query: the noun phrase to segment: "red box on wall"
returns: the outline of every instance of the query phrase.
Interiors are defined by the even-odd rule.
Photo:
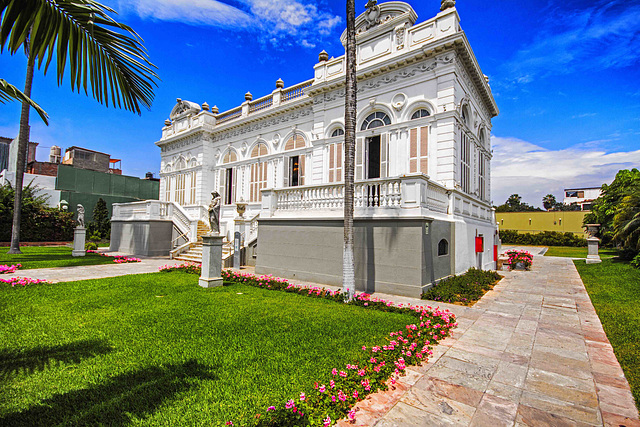
[[[475,251],[476,253],[485,251],[484,250],[484,241],[483,236],[479,236],[475,238]]]
[[[496,245],[494,245],[494,261],[497,261],[498,259],[498,246]]]

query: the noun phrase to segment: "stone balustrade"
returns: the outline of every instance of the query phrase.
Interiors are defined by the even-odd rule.
[[[387,215],[396,216],[406,214],[418,214],[418,210],[424,209],[438,213],[447,214],[449,210],[449,192],[445,187],[430,180],[427,176],[420,174],[414,174],[395,178],[386,178],[365,180],[356,182],[354,186],[354,208],[356,215]],[[276,189],[268,189],[262,190],[262,213],[264,217],[283,216],[323,216],[342,215],[344,204],[344,183],[311,185]],[[399,210],[394,208],[405,208]]]

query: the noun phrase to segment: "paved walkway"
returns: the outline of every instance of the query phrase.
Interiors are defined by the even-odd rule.
[[[570,259],[535,256],[532,271],[502,272],[506,277],[472,308],[445,305],[457,315],[459,325],[453,336],[441,342],[435,349],[433,357],[420,367],[411,367],[393,391],[374,394],[359,404],[355,425],[383,427],[400,426],[602,426],[640,426],[638,415],[629,387],[575,267]]]
[[[2,275],[1,278],[6,279],[14,277],[27,277],[35,279],[42,279],[54,282],[61,282],[121,276],[131,274],[137,274],[157,272],[161,266],[168,264],[173,265],[182,263],[181,261],[169,260],[168,257],[154,257],[152,258],[141,258],[141,262],[137,263],[90,265],[82,266],[62,267],[18,270],[16,273]],[[112,255],[119,254],[114,252]]]

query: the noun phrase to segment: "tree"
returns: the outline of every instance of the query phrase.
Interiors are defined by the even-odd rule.
[[[640,182],[640,171],[636,168],[629,170],[620,170],[611,184],[603,184],[601,194],[592,204],[591,213],[587,214],[584,219],[584,224],[600,224],[598,235],[602,240],[603,246],[614,242],[621,243],[621,227],[616,228],[615,219],[618,214],[618,225],[622,224],[623,220],[631,219],[621,214],[621,209],[626,209],[626,205],[622,203],[625,197],[632,195]]]
[[[636,252],[640,251],[640,180],[631,185],[621,202],[613,221],[614,237],[615,241],[619,243],[625,249]]]
[[[549,210],[555,207],[556,207],[557,203],[558,203],[555,196],[551,194],[547,194],[542,200],[544,208],[547,210]]]
[[[110,234],[110,223],[107,205],[104,199],[99,198],[93,210],[92,216],[92,220],[88,227],[88,234],[91,236],[96,236],[100,239],[107,239]]]
[[[141,39],[130,27],[116,22],[108,14],[115,11],[92,0],[0,0],[0,49],[7,47],[10,54],[14,54],[23,46],[27,54],[27,75],[24,94],[18,94],[4,83],[2,92],[4,101],[12,97],[21,99],[24,103],[21,113],[16,176],[16,194],[10,253],[21,253],[19,247],[20,235],[21,193],[29,136],[29,103],[34,66],[37,60],[39,70],[44,65],[45,75],[55,53],[58,84],[62,84],[68,57],[72,91],[84,89],[86,95],[89,84],[95,99],[109,107],[109,97],[113,105],[140,114],[140,105],[150,108],[153,97],[153,87],[158,76],[152,69],[156,67],[149,61]]]
[[[344,204],[344,239],[343,262],[343,287],[350,301],[355,293],[354,233],[353,224],[354,198],[354,172],[357,98],[356,65],[355,13],[355,0],[346,0],[347,37],[346,48],[346,70],[345,107],[345,126],[344,159],[345,175]],[[376,4],[376,0],[370,0],[367,7],[372,3]]]
[[[527,204],[527,203],[522,202],[522,198],[517,194],[513,194],[506,200],[505,204],[495,207],[496,212],[516,212],[537,211],[541,211],[541,209]]]

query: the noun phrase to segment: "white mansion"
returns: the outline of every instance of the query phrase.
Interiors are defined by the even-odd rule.
[[[491,119],[499,113],[488,83],[461,28],[454,1],[443,0],[441,11],[433,18],[416,25],[417,15],[408,3],[393,1],[371,6],[356,19],[358,100],[355,214],[357,288],[417,296],[423,288],[441,278],[473,267],[494,268],[495,222],[490,201]],[[323,50],[310,80],[286,88],[280,79],[272,93],[256,99],[248,92],[242,105],[221,113],[214,107],[178,99],[156,145],[161,149],[160,200],[114,206],[112,249],[144,254],[168,254],[197,258],[199,250],[198,236],[207,231],[206,210],[214,190],[222,194],[221,231],[231,241],[235,230],[243,233],[248,263],[255,263],[257,272],[330,284],[341,284],[342,261],[343,167],[345,56],[330,58]],[[237,205],[247,205],[242,219],[237,212]]]

